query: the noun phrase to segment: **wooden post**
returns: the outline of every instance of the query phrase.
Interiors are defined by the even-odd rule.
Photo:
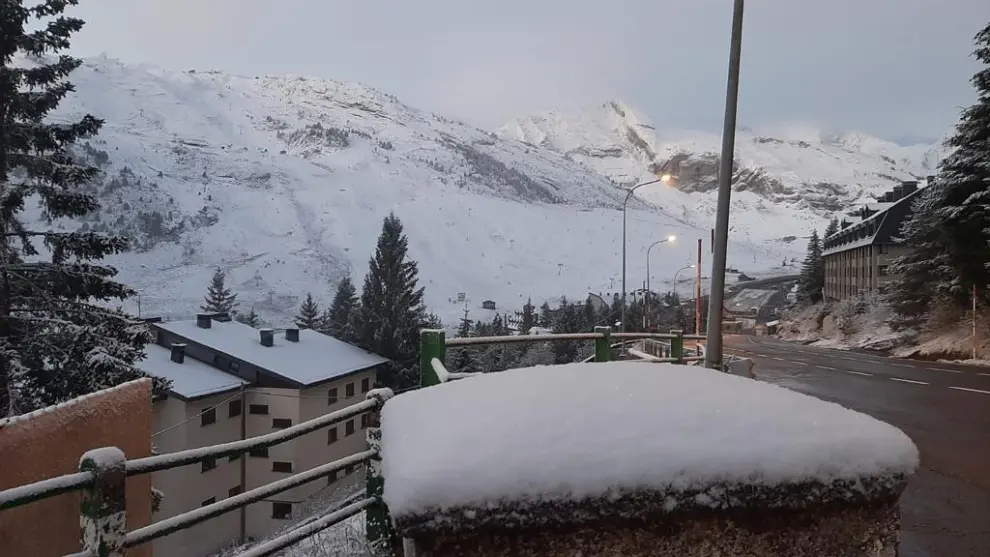
[[[366,537],[370,545],[377,550],[387,549],[391,547],[393,534],[387,508],[382,501],[384,489],[384,480],[381,467],[381,441],[380,412],[386,401],[392,397],[392,391],[388,389],[375,389],[366,394],[366,399],[375,399],[379,403],[375,410],[369,416],[370,424],[366,431],[366,437],[369,450],[375,451],[374,455],[370,458],[366,468],[366,497],[376,499],[376,503],[367,508],[365,516],[366,522]]]
[[[80,509],[81,544],[83,551],[94,557],[124,557],[125,553],[124,543],[126,535],[126,457],[118,447],[104,447],[86,452],[80,459],[79,468],[80,472],[92,472],[95,477],[94,482],[83,491]]]
[[[683,348],[684,346],[683,331],[679,329],[670,330],[670,334],[675,335],[675,337],[670,339],[670,357],[674,359],[676,363],[683,363]]]
[[[445,363],[445,333],[443,330],[425,329],[421,331],[421,356],[420,360],[421,372],[421,387],[426,387],[440,384],[440,380],[433,368],[431,362],[433,358],[437,358],[443,363]]]
[[[611,360],[610,336],[611,328],[607,326],[596,326],[593,331],[597,334],[603,334],[602,338],[595,339],[595,362],[607,362]]]

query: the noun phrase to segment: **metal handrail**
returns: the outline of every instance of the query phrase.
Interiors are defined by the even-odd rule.
[[[598,333],[568,333],[540,335],[507,335],[480,337],[459,337],[446,339],[445,343],[448,347],[511,343],[542,342],[576,340],[597,340],[606,338],[619,339],[643,339],[647,338],[660,339],[669,339],[682,338],[686,340],[705,340],[705,335],[684,334],[680,335],[669,333],[656,333],[617,332],[608,334]]]
[[[364,401],[280,431],[237,441],[127,461],[118,449],[96,449],[83,456],[83,461],[98,462],[96,470],[86,470],[0,491],[0,509],[8,509],[74,491],[86,489],[96,492],[86,494],[103,499],[117,497],[121,514],[126,508],[121,496],[123,490],[114,491],[118,484],[122,487],[125,477],[167,470],[220,457],[242,454],[253,449],[271,447],[373,410],[379,410],[393,394],[390,389],[376,389],[367,393]],[[380,459],[378,440],[380,431],[373,427],[368,429],[369,449],[310,469],[247,491],[212,504],[182,513],[129,532],[117,530],[103,523],[110,519],[104,515],[82,515],[85,545],[83,551],[66,557],[91,557],[95,555],[93,544],[110,547],[107,556],[123,555],[123,549],[146,543],[299,486],[322,478],[353,465],[367,463]],[[239,555],[258,557],[270,555],[374,505],[381,505],[381,494],[369,486],[369,496],[331,513],[278,538]],[[121,521],[112,521],[117,529],[126,527]],[[368,465],[370,475],[374,466]]]

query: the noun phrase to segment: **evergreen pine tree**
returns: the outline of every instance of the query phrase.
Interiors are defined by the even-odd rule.
[[[294,320],[297,327],[304,329],[317,330],[320,328],[320,318],[321,314],[319,305],[314,299],[311,293],[307,293],[306,297],[300,307],[299,311]]]
[[[813,230],[809,240],[806,257],[803,263],[799,283],[799,298],[808,303],[813,304],[822,301],[824,284],[824,261],[822,255],[822,245],[817,230]]]
[[[204,298],[204,304],[200,306],[202,311],[209,313],[216,313],[220,312],[233,313],[237,305],[236,298],[237,295],[229,288],[225,287],[225,272],[218,268],[215,272],[208,287],[207,292]]]
[[[234,317],[240,323],[256,328],[260,327],[260,318],[253,307],[248,313],[241,313]]]
[[[533,306],[531,298],[529,298],[524,306],[523,305],[521,320],[518,328],[519,334],[524,335],[529,333],[532,328],[536,325],[535,307]]]
[[[824,238],[828,238],[837,233],[839,229],[840,224],[837,218],[832,218],[826,228],[824,234]]]
[[[423,301],[423,288],[418,286],[418,267],[416,262],[408,258],[408,241],[400,221],[395,215],[390,213],[384,220],[375,253],[369,262],[369,271],[364,280],[359,309],[356,313],[355,329],[358,345],[371,352],[390,359],[391,365],[378,380],[382,385],[395,389],[413,386],[417,381],[415,372],[419,351],[420,331],[434,320],[426,313]]]
[[[105,257],[128,249],[126,238],[87,232],[67,232],[35,228],[22,216],[27,200],[39,204],[46,219],[74,219],[97,212],[100,204],[83,187],[98,175],[98,169],[80,163],[69,151],[75,142],[98,132],[104,122],[89,114],[71,122],[51,122],[47,117],[74,88],[65,78],[82,62],[67,55],[45,58],[68,48],[71,35],[83,27],[83,20],[60,15],[70,2],[52,0],[30,7],[17,0],[0,2],[0,229],[0,415],[26,412],[137,378],[143,375],[133,364],[144,357],[144,345],[151,340],[146,324],[108,306],[105,302],[125,299],[135,292],[114,280],[117,270],[97,263]],[[43,244],[49,254],[39,252],[37,243]],[[156,380],[159,393],[166,383]]]
[[[888,299],[891,305],[900,316],[908,318],[914,325],[920,323],[930,310],[940,285],[948,284],[951,279],[951,263],[949,254],[940,240],[940,226],[941,220],[938,209],[944,202],[942,196],[943,190],[935,185],[930,185],[917,194],[912,203],[912,211],[901,227],[897,241],[911,248],[910,252],[894,260],[888,271],[895,277],[888,285],[889,292]]]
[[[540,307],[539,322],[540,327],[547,328],[553,328],[553,314],[550,307],[548,302],[544,302]]]
[[[329,335],[346,342],[354,342],[354,335],[351,317],[355,312],[359,302],[356,294],[356,290],[349,276],[345,276],[338,285],[336,293],[330,307],[325,313],[323,327]]]

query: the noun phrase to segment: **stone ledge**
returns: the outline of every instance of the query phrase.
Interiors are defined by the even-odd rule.
[[[800,510],[780,510],[717,516],[681,517],[675,521],[668,517],[652,520],[644,515],[635,521],[603,521],[593,524],[507,530],[471,530],[414,537],[416,546],[432,557],[712,557],[897,557],[900,523],[896,498],[885,502],[859,505],[818,505]]]
[[[811,482],[773,487],[754,485],[715,485],[702,490],[672,491],[643,491],[631,493],[614,493],[602,498],[581,501],[553,500],[490,503],[481,508],[460,507],[413,515],[394,517],[397,530],[404,536],[411,537],[445,535],[469,532],[524,530],[531,528],[554,528],[606,523],[613,524],[646,522],[672,524],[711,520],[728,520],[738,523],[749,523],[753,517],[777,517],[782,513],[806,511],[832,512],[836,510],[873,506],[895,505],[907,482],[904,475],[894,474],[883,477],[829,483]]]

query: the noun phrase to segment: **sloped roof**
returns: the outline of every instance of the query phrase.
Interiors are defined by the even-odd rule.
[[[171,391],[183,399],[193,399],[234,390],[248,382],[234,375],[220,370],[212,366],[194,359],[187,354],[181,364],[171,362],[171,349],[150,343],[146,348],[146,358],[135,365],[149,375],[172,381]]]
[[[274,344],[270,347],[263,346],[260,341],[260,330],[235,321],[225,322],[212,321],[210,328],[200,328],[194,320],[155,323],[153,326],[256,366],[304,386],[311,385],[386,363],[387,359],[321,333],[306,329],[299,330],[299,342],[288,342],[283,335],[274,334]]]

